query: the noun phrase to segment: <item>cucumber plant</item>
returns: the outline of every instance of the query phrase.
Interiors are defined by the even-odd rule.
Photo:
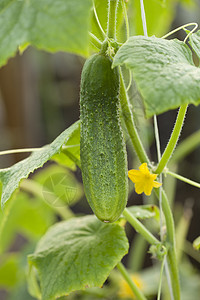
[[[198,131],[176,147],[189,104],[200,105],[200,70],[192,59],[195,52],[197,62],[200,58],[200,34],[195,23],[186,24],[160,37],[166,30],[173,11],[175,1],[171,0],[167,3],[167,10],[158,2],[151,0],[145,3],[141,0],[83,0],[33,1],[13,1],[5,0],[0,6],[0,33],[1,39],[0,62],[3,66],[18,48],[22,52],[30,45],[50,52],[65,51],[86,57],[81,76],[80,99],[80,119],[64,131],[50,144],[42,148],[1,151],[1,155],[17,152],[33,152],[29,157],[8,168],[0,169],[0,186],[2,210],[0,217],[0,254],[3,258],[0,263],[0,283],[13,285],[5,275],[13,272],[17,276],[21,270],[18,256],[4,255],[12,229],[30,235],[37,232],[36,221],[30,224],[29,220],[34,215],[41,224],[48,217],[47,225],[40,231],[34,251],[31,244],[37,239],[31,236],[28,252],[28,284],[29,296],[24,286],[26,268],[23,264],[23,276],[15,284],[21,288],[12,298],[49,300],[58,299],[137,299],[142,300],[156,298],[180,300],[192,295],[194,300],[199,296],[199,281],[191,271],[189,275],[195,283],[190,284],[184,273],[189,271],[181,261],[182,247],[186,253],[200,262],[199,253],[194,250],[189,242],[185,243],[192,208],[187,208],[187,217],[182,216],[176,228],[169,195],[174,186],[169,180],[175,178],[200,189],[200,184],[174,172],[174,168],[186,155],[194,150],[200,143],[200,135]],[[74,201],[64,199],[62,183],[56,191],[52,191],[52,177],[48,178],[48,173],[56,178],[65,177],[66,173],[62,167],[47,168],[28,179],[29,174],[40,168],[49,160],[75,170],[77,166],[81,170],[85,195],[94,215],[77,216],[70,206]],[[174,128],[165,150],[161,153],[157,115],[179,107]],[[150,142],[144,144],[144,138],[135,123],[138,117],[144,123],[145,118],[153,118],[155,139],[157,151],[157,162],[153,162],[149,154]],[[129,193],[128,177],[134,182],[136,194],[146,195],[145,200],[152,202],[145,205],[126,206]],[[126,221],[138,232],[136,241],[131,247],[127,261],[127,270],[120,260],[128,253],[129,245],[125,229]],[[145,252],[150,252],[156,262],[148,274],[143,274],[141,266]],[[134,88],[144,107],[144,113],[140,118],[133,95]],[[171,34],[183,29],[187,35],[183,41],[169,38]],[[38,218],[33,206],[33,200],[40,203]],[[127,144],[130,153],[133,148],[134,162],[127,158]],[[199,238],[195,237],[194,248],[198,251],[200,247]],[[180,273],[187,284],[180,285]],[[145,8],[148,22],[152,17],[152,24],[146,23]],[[14,229],[10,224],[18,222]],[[62,222],[56,222],[58,215]],[[72,176],[73,186],[77,186]],[[29,209],[27,215],[25,209],[28,205]],[[131,168],[128,172],[128,160]],[[165,192],[166,183],[169,187]],[[156,10],[157,16],[153,18]],[[130,14],[134,11],[134,17]],[[108,278],[108,284],[104,284]],[[22,223],[23,218],[27,221]]]

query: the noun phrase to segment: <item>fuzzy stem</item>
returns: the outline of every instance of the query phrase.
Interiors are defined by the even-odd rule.
[[[94,1],[93,2],[93,9],[96,23],[100,33],[102,41],[103,40],[106,38],[107,38],[107,36],[103,29],[99,20],[95,6]]]
[[[171,281],[174,298],[176,300],[180,300],[180,290],[179,279],[177,263],[176,251],[175,234],[175,229],[174,222],[170,206],[165,192],[163,190],[162,193],[162,207],[166,222],[167,234],[167,240],[169,247],[167,256],[167,260],[169,267]],[[155,191],[157,198],[159,198],[159,192],[160,191],[156,190]]]
[[[100,50],[102,45],[102,43],[95,35],[90,32],[89,34],[90,36],[90,41],[96,48]]]
[[[14,154],[17,153],[24,153],[33,152],[40,151],[43,149],[41,148],[25,148],[23,149],[15,149],[0,151],[0,155]]]
[[[174,177],[175,178],[176,178],[182,181],[198,188],[200,188],[200,183],[198,183],[187,178],[175,173],[168,170],[167,169],[166,174],[168,174]]]
[[[134,294],[135,297],[134,298],[136,297],[136,299],[141,300],[147,300],[147,299],[140,290],[135,283],[134,283],[126,269],[123,265],[122,263],[118,263],[117,266],[117,267],[121,274],[128,284]]]
[[[152,234],[143,224],[128,211],[129,210],[125,208],[124,212],[123,210],[123,215],[128,222],[132,225],[134,229],[144,237],[150,244],[155,245],[160,244],[160,241],[155,237]]]
[[[124,82],[122,73],[120,68],[119,67],[120,77],[120,98],[122,110],[123,117],[128,131],[130,137],[135,150],[141,163],[145,162],[149,163],[149,159],[145,151],[143,146],[136,128],[131,110],[128,96]]]
[[[157,168],[155,171],[155,173],[160,174],[163,170],[167,164],[175,148],[180,135],[183,124],[187,109],[188,105],[186,104],[185,104],[180,107],[179,111],[174,128],[172,133],[168,144],[157,167]]]
[[[116,39],[116,17],[118,2],[118,0],[109,0],[108,3],[108,17],[107,30],[107,34],[108,38],[111,38]]]
[[[125,2],[125,0],[121,0],[123,11],[123,13],[125,21],[126,29],[126,33],[127,39],[128,39],[130,35],[129,24],[127,10]]]

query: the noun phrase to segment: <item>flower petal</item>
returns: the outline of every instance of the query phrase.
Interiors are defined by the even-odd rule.
[[[150,174],[149,170],[147,166],[147,163],[143,163],[139,168],[139,169],[143,174],[148,175]]]
[[[144,191],[145,195],[150,196],[153,188],[153,185],[149,183],[146,183],[144,186]]]
[[[153,187],[158,188],[159,188],[162,184],[156,181],[153,181]]]
[[[136,183],[135,186],[135,190],[137,194],[140,194],[144,192],[144,186],[142,181],[142,183],[140,182],[141,183]]]
[[[142,180],[142,178],[143,176],[139,170],[132,170],[128,171],[128,176],[134,183],[137,182],[141,182]]]

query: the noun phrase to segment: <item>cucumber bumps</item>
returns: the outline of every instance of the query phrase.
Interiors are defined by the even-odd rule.
[[[118,68],[111,69],[111,59],[104,53],[101,52],[90,57],[86,62],[83,68],[81,79],[80,117],[81,121],[81,133],[80,148],[82,175],[85,193],[90,206],[97,217],[101,220],[107,222],[113,222],[118,219],[126,206],[128,194],[128,177],[126,148],[120,123],[119,112],[119,94],[120,82]]]

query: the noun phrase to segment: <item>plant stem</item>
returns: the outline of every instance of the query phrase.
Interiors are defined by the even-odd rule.
[[[125,123],[130,137],[135,150],[141,163],[145,162],[149,163],[149,159],[144,149],[138,133],[136,128],[131,110],[128,96],[123,78],[122,71],[121,73],[121,68],[119,68],[120,76],[120,97],[122,112]]]
[[[107,36],[102,27],[97,14],[94,2],[93,0],[93,8],[95,19],[97,26],[99,29],[101,36],[101,37],[103,41],[106,37],[107,39]]]
[[[0,155],[4,155],[11,154],[19,153],[34,152],[39,151],[43,148],[25,148],[23,149],[14,149],[2,151],[0,151]]]
[[[93,34],[91,32],[89,33],[90,37],[90,41],[97,49],[101,49],[102,44],[100,40]]]
[[[111,38],[116,39],[116,17],[118,2],[118,0],[108,0],[108,17],[107,30],[107,34],[108,38]]]
[[[64,205],[61,207],[54,206],[54,205],[50,203],[55,203],[57,200],[56,196],[50,192],[45,194],[48,195],[48,201],[45,201],[45,203],[55,211],[62,219],[66,220],[74,216],[73,212],[67,207],[64,206]],[[42,188],[40,184],[32,180],[28,179],[24,179],[20,184],[20,188],[21,188],[25,191],[30,193],[42,199],[44,199],[42,192]]]
[[[79,159],[74,156],[72,152],[68,151],[67,149],[63,149],[63,152],[77,165],[81,170],[81,163]]]
[[[174,222],[170,206],[165,192],[162,189],[162,207],[166,222],[167,232],[167,240],[166,240],[169,246],[167,257],[167,260],[169,267],[171,282],[173,291],[174,299],[176,300],[180,300],[180,288],[178,270],[177,263],[175,238],[175,229]],[[159,198],[159,192],[160,191],[156,190],[155,191],[157,198]]]
[[[177,174],[168,170],[167,169],[166,174],[168,174],[174,177],[175,178],[179,179],[180,180],[189,184],[198,188],[200,188],[200,183],[198,183],[187,178]]]
[[[183,124],[187,109],[188,105],[187,104],[183,104],[180,108],[179,111],[174,128],[172,133],[168,144],[157,167],[157,168],[155,171],[155,173],[160,174],[163,170],[167,164],[174,150],[180,135]]]
[[[122,7],[123,9],[123,13],[125,21],[126,29],[126,33],[127,39],[128,39],[130,35],[129,24],[126,5],[125,2],[125,0],[121,0]]]
[[[141,15],[143,27],[144,36],[148,37],[146,36],[148,36],[147,30],[146,19],[144,5],[143,0],[140,0]]]
[[[160,244],[160,241],[155,237],[152,234],[143,224],[128,211],[129,210],[125,208],[124,212],[123,210],[123,215],[128,222],[132,225],[135,230],[139,233],[151,244],[155,245]]]
[[[199,263],[200,263],[200,253],[195,250],[194,249],[192,245],[189,241],[185,240],[184,245],[182,250],[188,255],[194,259]]]
[[[118,263],[117,266],[117,267],[121,274],[128,284],[129,285],[137,300],[147,300],[147,299],[140,290],[135,283],[134,283],[126,269],[123,265],[122,263]]]
[[[186,24],[181,26],[177,28],[172,31],[171,31],[162,37],[163,39],[166,38],[176,32],[182,29],[184,29],[189,26],[194,26],[194,27],[186,37],[184,41],[185,44],[186,41],[193,32],[197,29],[198,25],[197,23],[188,23]]]
[[[157,300],[160,300],[161,293],[162,287],[162,279],[164,266],[165,264],[166,257],[165,255],[161,264],[160,275],[159,285],[158,290]]]

